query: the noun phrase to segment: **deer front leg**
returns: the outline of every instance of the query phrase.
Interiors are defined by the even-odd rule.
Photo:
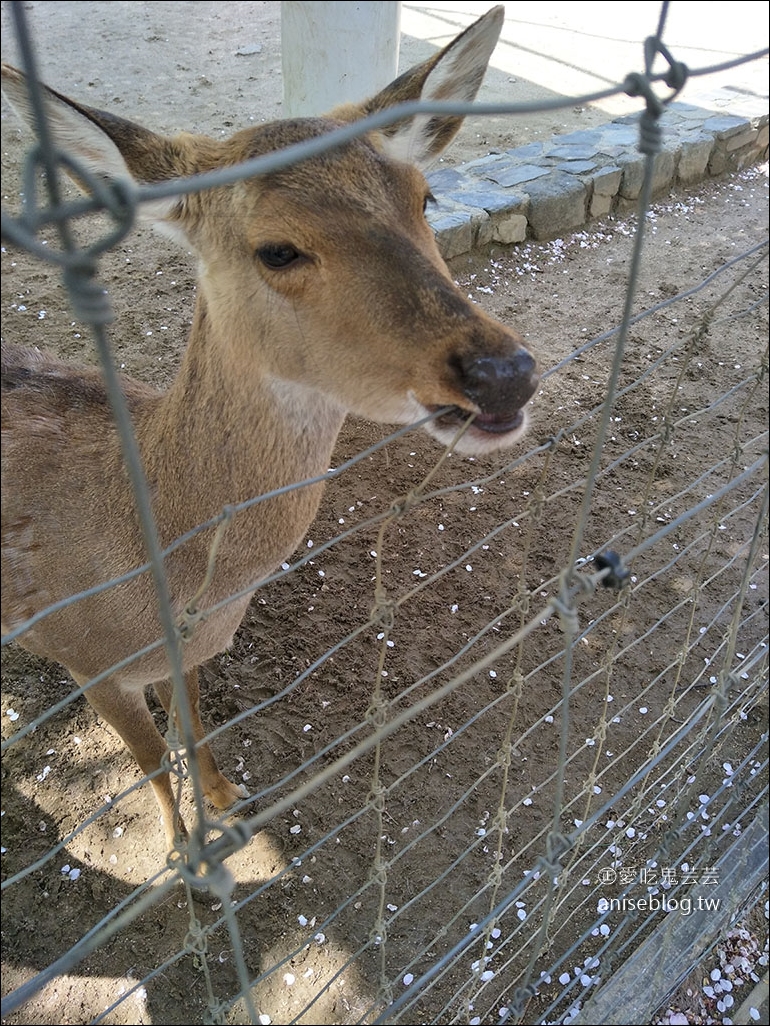
[[[249,794],[244,787],[233,783],[222,774],[218,767],[214,756],[208,744],[203,744],[196,748],[196,756],[201,775],[201,781],[205,797],[218,809],[225,810]],[[185,673],[185,684],[191,712],[193,730],[196,743],[201,741],[206,733],[200,720],[199,711],[199,684],[197,667]],[[173,686],[169,680],[154,683],[154,687],[157,695],[167,713],[170,713]]]
[[[122,688],[116,681],[107,679],[86,692],[86,698],[95,711],[114,728],[129,748],[143,773],[149,777],[158,771],[167,749],[166,743],[156,727],[142,690]],[[150,779],[160,809],[168,848],[173,850],[177,836],[186,839],[188,835],[184,822],[177,808],[168,772],[164,772]],[[86,682],[75,678],[80,685]]]

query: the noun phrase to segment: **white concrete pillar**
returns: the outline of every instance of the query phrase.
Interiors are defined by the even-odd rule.
[[[337,104],[363,100],[388,84],[397,76],[400,29],[400,2],[295,2],[284,0],[281,4],[281,32],[284,117],[312,116],[325,113]]]

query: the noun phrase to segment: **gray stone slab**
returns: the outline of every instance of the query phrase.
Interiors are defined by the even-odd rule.
[[[451,189],[458,189],[466,182],[467,178],[461,171],[454,168],[442,168],[431,172],[426,176],[431,188],[443,193]]]
[[[594,192],[604,196],[612,196],[616,195],[620,186],[622,175],[622,169],[614,165],[610,165],[599,169],[591,176],[594,184]]]
[[[588,173],[596,169],[598,165],[596,161],[584,160],[570,160],[557,164],[556,167],[559,170],[575,175]]]
[[[527,188],[530,198],[529,222],[536,239],[552,238],[562,233],[585,223],[587,212],[587,188],[577,177],[555,170],[546,177],[532,182]]]
[[[553,147],[547,150],[546,156],[562,160],[579,161],[592,159],[600,150],[600,140],[597,135],[590,145],[586,144],[561,144]]]
[[[706,172],[715,144],[713,137],[706,135],[683,141],[677,170],[680,181],[688,184],[696,181],[703,177]]]
[[[620,146],[632,147],[638,144],[639,136],[638,118],[629,124],[614,122],[610,123],[597,129],[601,146],[610,145],[614,147]]]
[[[730,136],[739,132],[744,131],[750,127],[750,122],[745,119],[730,115],[718,115],[707,119],[703,126],[705,130],[712,132],[720,139],[728,138]]]
[[[485,173],[485,177],[506,188],[530,182],[538,178],[549,175],[551,169],[531,164],[509,166],[509,168],[489,170]]]
[[[455,211],[450,213],[443,214],[435,219],[431,219],[431,227],[436,235],[440,250],[443,256],[447,260],[464,253],[470,252],[473,246],[473,233],[472,216],[470,211]]]
[[[492,191],[480,187],[467,189],[462,192],[454,192],[446,194],[450,200],[471,207],[478,207],[490,213],[509,210],[513,211],[526,202],[521,195],[509,191],[499,190]]]
[[[540,142],[534,142],[506,151],[508,157],[518,161],[530,161],[539,158],[543,153],[546,144]]]
[[[504,169],[510,166],[511,162],[510,158],[504,154],[493,153],[462,165],[463,171],[470,176],[475,177],[486,174],[489,169],[499,168]]]

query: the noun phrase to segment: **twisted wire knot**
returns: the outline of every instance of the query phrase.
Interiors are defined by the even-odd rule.
[[[134,222],[137,203],[135,187],[129,181],[103,178],[93,173],[85,164],[63,151],[38,144],[27,153],[23,169],[24,211],[17,217],[3,216],[3,235],[48,263],[60,267],[78,319],[89,325],[104,325],[114,320],[105,289],[94,281],[98,256],[113,247],[128,234]],[[111,223],[105,235],[87,246],[77,247],[72,237],[69,220],[83,213],[81,200],[78,204],[59,204],[53,194],[53,202],[47,206],[38,202],[40,175],[50,176],[60,168],[90,194],[92,210],[106,213]],[[62,244],[61,249],[39,243],[37,233],[42,226],[52,222],[57,225]]]
[[[646,108],[639,120],[640,133],[639,150],[646,155],[654,155],[660,152],[662,144],[662,131],[658,121],[665,108],[682,89],[687,80],[688,70],[686,64],[674,60],[668,49],[656,35],[646,38],[644,45],[646,73],[632,72],[625,78],[624,88],[627,94],[632,97],[640,96],[645,98]],[[650,75],[656,55],[662,56],[667,62],[669,67],[663,79],[665,83],[672,91],[668,97],[661,99],[654,91]]]

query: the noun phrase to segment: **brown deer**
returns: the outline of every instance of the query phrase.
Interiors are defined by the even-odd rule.
[[[325,472],[347,411],[385,423],[409,423],[441,410],[427,430],[445,444],[471,415],[475,416],[458,449],[480,454],[513,444],[526,430],[525,406],[539,382],[534,361],[519,335],[490,318],[455,288],[423,213],[431,194],[419,167],[436,157],[458,131],[462,118],[420,115],[282,170],[203,192],[154,201],[144,215],[178,235],[198,256],[200,268],[193,323],[179,372],[166,393],[125,377],[122,382],[151,493],[153,513],[163,547],[227,506]],[[142,566],[147,557],[100,371],[68,364],[31,348],[3,349],[2,618],[5,633],[56,601]],[[405,100],[471,100],[477,93],[503,22],[503,8],[497,6],[438,53],[361,105],[345,105],[323,118],[280,121],[241,131],[226,142],[189,134],[168,138],[45,89],[44,101],[53,141],[98,174],[152,184],[233,165],[313,137]],[[153,583],[147,573],[42,618],[20,637],[25,649],[64,665],[80,685],[162,636]],[[209,606],[251,589],[296,549],[319,507],[321,484],[284,493],[235,516],[222,540],[205,598]],[[158,647],[86,691],[88,702],[118,732],[153,785],[170,843],[186,830],[176,808],[168,773],[158,773],[166,748],[145,701],[145,689],[151,683],[168,712],[173,694],[165,651]],[[181,649],[204,794],[220,810],[243,795],[218,769],[199,718],[197,666],[230,645],[250,599],[245,596],[204,617]],[[206,572],[213,531],[206,530],[168,556],[165,564],[175,617],[180,618]],[[3,89],[22,119],[34,123],[24,74],[4,66]]]

